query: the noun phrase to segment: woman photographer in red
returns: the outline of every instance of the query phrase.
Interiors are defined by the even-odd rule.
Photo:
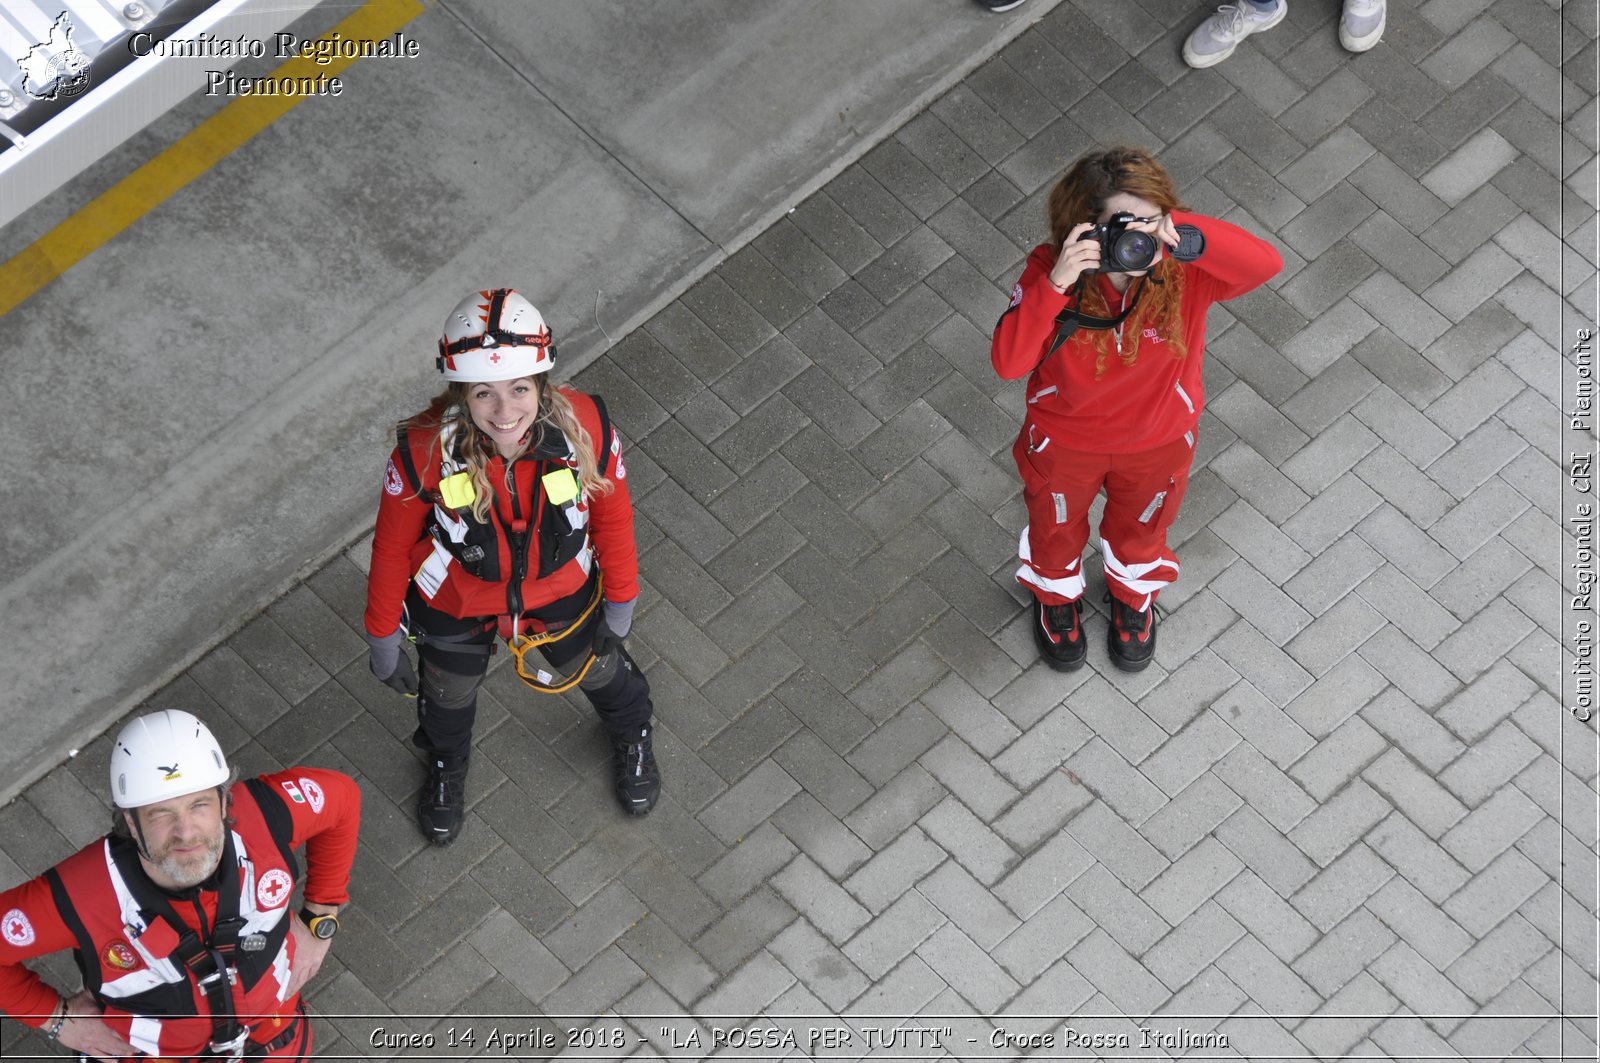
[[[1154,602],[1161,589],[1178,578],[1179,562],[1165,540],[1187,487],[1203,400],[1202,371],[1207,308],[1257,287],[1282,269],[1282,258],[1270,244],[1234,225],[1183,211],[1172,179],[1150,155],[1133,147],[1118,147],[1081,157],[1058,182],[1047,201],[1051,240],[1033,249],[992,338],[991,361],[1002,378],[1029,376],[1025,420],[1012,452],[1023,480],[1028,523],[1020,535],[1018,579],[1034,594],[1034,637],[1048,666],[1066,672],[1082,666],[1087,650],[1079,601],[1085,589],[1081,556],[1089,535],[1088,510],[1102,487],[1107,498],[1099,529],[1106,580],[1111,597],[1109,649],[1114,665],[1128,672],[1146,668],[1156,648]]]

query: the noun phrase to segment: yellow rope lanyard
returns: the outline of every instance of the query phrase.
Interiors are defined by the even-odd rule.
[[[558,632],[544,632],[534,636],[518,633],[505,641],[515,660],[516,672],[523,682],[537,692],[545,694],[561,694],[571,689],[582,681],[597,659],[591,649],[578,673],[561,683],[560,676],[534,665],[531,675],[526,666],[525,657],[530,650],[556,643],[582,629],[602,600],[603,579],[597,574],[593,597],[580,615],[570,624]]]

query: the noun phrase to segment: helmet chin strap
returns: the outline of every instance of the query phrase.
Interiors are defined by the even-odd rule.
[[[150,855],[141,820],[136,809],[127,809],[123,812],[132,822],[137,847],[140,856],[147,861],[154,862]]]

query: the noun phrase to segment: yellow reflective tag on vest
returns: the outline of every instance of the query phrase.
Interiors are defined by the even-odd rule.
[[[475,491],[470,473],[464,471],[453,474],[442,479],[439,485],[439,494],[446,507],[452,509],[461,509],[471,506],[475,500]]]
[[[579,493],[578,481],[571,470],[563,467],[546,474],[542,478],[547,494],[551,502],[557,505],[565,505],[578,497]]]

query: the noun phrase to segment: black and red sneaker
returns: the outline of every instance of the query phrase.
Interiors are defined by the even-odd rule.
[[[1076,600],[1063,605],[1047,605],[1035,599],[1033,634],[1045,663],[1054,670],[1065,672],[1073,671],[1082,666],[1086,658],[1087,648],[1082,629],[1079,604]]]
[[[1147,667],[1152,659],[1156,643],[1156,613],[1153,605],[1142,611],[1133,608],[1112,595],[1110,604],[1111,622],[1108,628],[1109,653],[1114,664],[1123,671],[1138,672]]]

